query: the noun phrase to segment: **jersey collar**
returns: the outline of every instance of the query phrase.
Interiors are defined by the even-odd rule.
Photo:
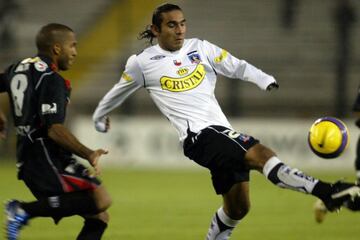
[[[56,64],[54,63],[53,62],[51,58],[45,55],[41,54],[39,54],[38,57],[40,57],[42,61],[44,61],[49,67],[50,65],[51,70],[55,72],[59,71],[58,70],[58,68]]]
[[[178,55],[183,47],[179,50],[175,51],[168,51],[163,49],[158,45],[160,44],[158,44],[154,46],[156,50],[157,51],[161,53],[161,54],[170,55]]]

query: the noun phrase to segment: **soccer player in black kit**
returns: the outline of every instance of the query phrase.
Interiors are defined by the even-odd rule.
[[[111,200],[105,188],[95,176],[98,172],[98,159],[108,151],[101,149],[92,150],[82,144],[64,125],[67,104],[69,103],[71,87],[69,82],[62,77],[58,72],[68,70],[72,65],[77,54],[76,47],[76,38],[72,29],[62,24],[52,23],[41,28],[36,37],[37,56],[24,59],[8,67],[0,76],[0,93],[7,92],[10,100],[11,110],[17,135],[17,154],[18,178],[24,181],[37,200],[32,202],[23,202],[16,200],[11,200],[5,205],[6,219],[6,239],[11,240],[18,239],[20,229],[28,223],[30,219],[37,217],[52,217],[56,223],[63,217],[78,215],[84,217],[84,225],[76,240],[100,240],[106,228],[109,218],[106,209],[111,205]],[[95,174],[92,174],[72,156],[74,154],[85,159],[94,167]],[[0,113],[0,137],[4,137],[6,118]]]

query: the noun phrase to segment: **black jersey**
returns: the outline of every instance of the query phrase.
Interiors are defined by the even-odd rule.
[[[38,56],[34,58],[28,58],[10,66],[1,76],[0,91],[8,93],[11,105],[11,110],[13,117],[17,135],[17,157],[19,162],[23,161],[31,156],[26,156],[26,149],[30,147],[36,138],[42,138],[55,147],[57,145],[48,138],[47,133],[48,127],[56,123],[64,123],[66,112],[66,106],[70,96],[70,89],[64,78],[60,76],[57,72],[53,70],[51,60],[43,56]]]
[[[360,112],[360,86],[358,89],[358,94],[353,107],[353,111],[358,112]]]

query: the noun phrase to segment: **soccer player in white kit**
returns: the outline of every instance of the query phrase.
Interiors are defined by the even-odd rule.
[[[291,168],[282,162],[273,151],[263,145],[256,138],[235,131],[222,111],[214,95],[214,91],[218,74],[254,83],[262,90],[270,90],[278,87],[276,80],[271,76],[265,73],[243,60],[238,59],[225,50],[205,40],[193,39],[185,39],[186,23],[183,12],[179,6],[171,4],[163,4],[154,10],[151,27],[140,34],[141,38],[149,38],[151,45],[154,38],[159,43],[150,47],[137,55],[133,55],[128,59],[125,70],[119,81],[103,98],[99,103],[93,115],[95,126],[98,131],[105,132],[109,129],[109,119],[107,115],[133,93],[140,88],[146,88],[156,105],[176,129],[184,148],[184,154],[200,165],[210,170],[215,191],[223,196],[223,206],[217,210],[212,220],[206,239],[211,240],[222,240],[229,239],[232,231],[241,219],[248,213],[250,205],[249,194],[249,171],[253,169],[262,173],[272,182],[281,187],[311,194],[321,199],[330,211],[338,210],[344,203],[353,199],[355,195],[360,195],[360,188],[354,184],[339,182],[332,184],[326,183],[307,175],[296,169]]]

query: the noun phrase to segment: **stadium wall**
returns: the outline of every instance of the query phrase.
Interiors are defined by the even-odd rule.
[[[197,168],[198,166],[183,156],[182,149],[176,131],[166,119],[155,117],[124,117],[111,119],[111,130],[106,134],[96,132],[89,116],[77,116],[72,127],[75,134],[83,142],[94,148],[102,147],[109,150],[109,154],[102,159],[102,165],[112,167],[117,166],[121,167],[180,168]],[[350,142],[349,146],[341,156],[335,159],[329,160],[322,159],[313,154],[307,144],[307,135],[310,127],[315,119],[270,119],[248,118],[235,118],[229,120],[236,130],[256,137],[264,144],[272,148],[283,161],[294,167],[305,169],[328,170],[352,170],[355,156],[355,150],[358,131],[354,125],[352,119],[348,119],[344,121],[347,125],[350,131],[355,136],[350,136]]]

